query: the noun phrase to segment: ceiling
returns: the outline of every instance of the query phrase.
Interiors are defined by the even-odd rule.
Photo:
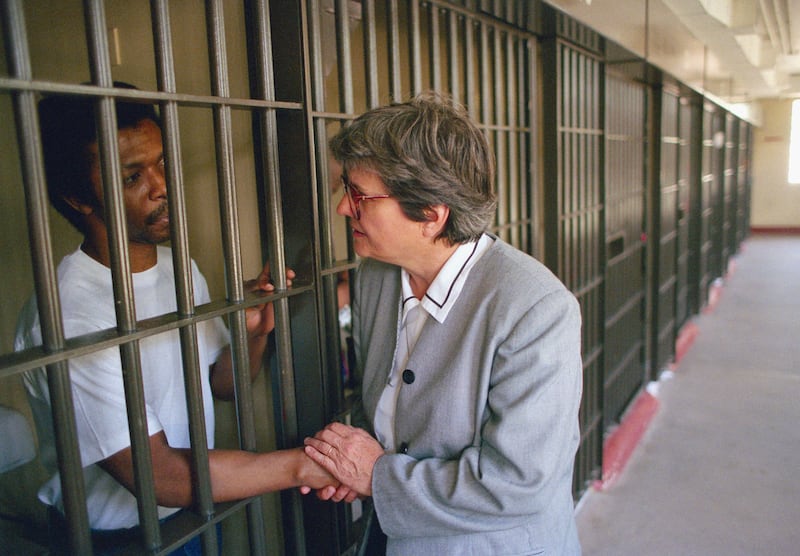
[[[545,0],[565,12],[690,86],[730,104],[747,104],[754,100],[766,98],[800,98],[800,0]]]

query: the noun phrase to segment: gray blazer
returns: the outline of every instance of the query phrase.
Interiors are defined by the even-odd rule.
[[[382,529],[388,537],[387,553],[413,555],[580,554],[571,491],[574,458],[579,441],[578,413],[582,386],[580,311],[576,299],[544,265],[497,238],[494,244],[473,267],[459,299],[443,324],[429,318],[408,364],[396,409],[395,436],[398,453],[379,457],[373,475],[373,500]],[[395,344],[400,283],[400,268],[372,260],[364,260],[356,277],[353,307],[356,357],[363,374],[360,407],[358,402],[353,415],[371,430],[376,407],[390,370]]]

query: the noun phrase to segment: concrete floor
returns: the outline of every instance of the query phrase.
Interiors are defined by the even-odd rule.
[[[720,300],[713,310],[694,318],[700,333],[671,376],[662,378],[657,385],[660,408],[618,479],[605,491],[590,490],[577,507],[578,529],[585,556],[671,555],[800,555],[800,236],[754,236],[745,241],[724,284]]]

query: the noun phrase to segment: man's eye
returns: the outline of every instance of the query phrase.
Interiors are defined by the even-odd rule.
[[[131,185],[136,183],[139,179],[141,174],[137,172],[138,173],[131,174],[130,176],[124,177],[123,181],[124,185]]]

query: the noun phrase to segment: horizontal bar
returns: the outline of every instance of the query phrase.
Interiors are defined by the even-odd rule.
[[[151,91],[136,89],[121,89],[102,87],[91,85],[58,83],[0,77],[0,90],[5,89],[12,91],[32,91],[48,93],[71,94],[86,96],[123,98],[133,100],[144,100],[157,102],[172,101],[183,105],[206,106],[228,106],[232,108],[268,108],[294,110],[302,110],[302,103],[295,102],[200,95]]]
[[[283,298],[299,295],[313,290],[313,284],[307,283],[297,287],[294,279],[292,288],[261,297],[251,293],[245,300],[233,304],[225,300],[216,301],[196,306],[194,316],[179,318],[176,312],[138,321],[136,330],[120,334],[115,328],[75,337],[65,340],[64,349],[47,353],[41,346],[0,356],[0,379],[28,370],[33,369],[66,359],[70,359],[90,353],[182,327],[194,323],[233,313],[242,309]]]

